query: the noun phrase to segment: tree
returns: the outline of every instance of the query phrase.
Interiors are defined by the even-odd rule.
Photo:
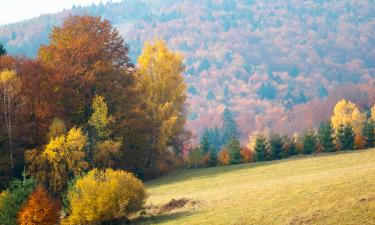
[[[323,152],[330,152],[334,151],[334,146],[335,148],[334,141],[334,132],[331,124],[330,121],[325,121],[327,122],[322,122],[319,127],[318,134],[318,138],[320,147]]]
[[[317,141],[315,131],[311,129],[307,130],[304,133],[302,141],[303,143],[303,153],[306,154],[311,154],[316,151],[317,147]]]
[[[1,42],[0,45],[0,56],[8,54],[7,53],[7,52],[3,44]]]
[[[362,135],[366,142],[366,147],[373,148],[375,144],[375,122],[370,117],[365,123],[362,131]]]
[[[204,154],[203,154],[201,149],[199,148],[195,148],[191,150],[188,159],[188,166],[190,167],[197,168],[201,166],[203,161]]]
[[[218,157],[217,157],[219,165],[224,166],[224,165],[228,165],[230,162],[230,157],[229,153],[227,149],[223,149],[218,153]]]
[[[132,174],[124,171],[108,169],[103,171],[95,169],[88,172],[88,174],[77,180],[72,188],[68,190],[67,196],[69,203],[69,214],[67,218],[63,220],[62,225],[91,224],[100,224],[107,221],[112,221],[119,225],[120,220],[141,209],[145,203],[146,195],[145,189],[141,181]]]
[[[112,117],[108,116],[108,108],[103,96],[96,95],[94,99],[93,98],[92,108],[93,112],[88,122],[89,127],[90,126],[91,136],[90,134],[91,139],[94,143],[108,139],[111,133],[108,126],[112,121]]]
[[[48,193],[44,187],[38,186],[34,192],[31,195],[18,213],[17,220],[19,225],[41,225],[39,224],[48,225],[55,225],[59,223],[60,215],[60,205],[58,201],[54,200],[48,196]]]
[[[203,154],[208,154],[211,150],[212,152],[212,150],[211,146],[209,142],[209,138],[208,134],[209,136],[208,130],[205,130],[201,137],[200,142],[200,148]]]
[[[343,125],[340,125],[337,131],[336,136],[336,140],[341,150],[351,150],[354,148],[355,142],[355,133],[350,123],[347,123]]]
[[[145,43],[142,53],[138,59],[137,84],[141,94],[140,99],[141,109],[144,113],[143,123],[144,123],[146,132],[144,134],[146,146],[145,158],[143,167],[146,172],[153,170],[154,172],[158,171],[162,172],[161,166],[164,163],[162,159],[171,153],[166,148],[171,147],[177,148],[173,143],[186,133],[184,129],[187,113],[185,106],[186,94],[186,85],[183,78],[182,73],[184,69],[182,54],[171,52],[167,47],[164,41],[160,40],[153,40],[155,41]]]
[[[254,148],[256,161],[263,161],[267,160],[267,155],[268,145],[267,140],[264,135],[259,134],[261,135],[257,135]]]
[[[351,102],[344,99],[343,99],[336,104],[334,108],[334,113],[332,117],[331,118],[331,122],[333,127],[336,132],[342,124],[350,124],[350,125],[354,130],[356,134],[360,134],[362,130],[364,123],[366,120],[366,114],[359,111],[359,110],[355,104]]]
[[[283,142],[283,141],[280,135],[276,134],[271,134],[269,138],[269,142],[270,152],[271,159],[276,160],[282,158]]]
[[[226,147],[228,150],[230,157],[230,164],[237,164],[242,162],[241,149],[239,141],[236,137],[232,137],[229,141]]]
[[[236,122],[234,118],[234,116],[231,110],[227,108],[226,107],[222,115],[223,125],[222,133],[223,131],[222,138],[222,142],[223,144],[227,144],[233,136],[234,137],[239,138],[239,134]]]
[[[23,180],[15,180],[11,182],[9,186],[4,193],[6,193],[1,195],[0,200],[0,220],[2,225],[17,225],[17,214],[26,200],[27,200],[29,196],[34,190],[36,186],[36,181],[32,179],[28,179],[24,178]]]
[[[285,158],[296,155],[298,154],[295,142],[294,142],[293,138],[287,137],[288,136],[284,137],[283,152],[283,157]]]
[[[120,167],[119,162],[120,150],[122,143],[121,141],[105,140],[105,141],[98,143],[94,148],[94,153],[92,163],[93,167],[102,169],[107,168],[118,168]]]
[[[11,168],[15,167],[14,166],[13,147],[13,136],[12,127],[14,104],[14,99],[19,89],[19,85],[20,83],[19,79],[14,71],[10,70],[5,70],[0,72],[0,76],[1,96],[3,116],[5,124],[5,128],[7,132],[9,144],[10,160]]]
[[[48,131],[47,137],[48,141],[54,138],[56,138],[63,135],[66,135],[67,131],[64,121],[62,119],[55,117],[52,122],[49,128],[49,133]]]

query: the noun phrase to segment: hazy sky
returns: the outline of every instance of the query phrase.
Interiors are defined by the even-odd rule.
[[[73,5],[77,6],[82,5],[80,6],[90,5],[94,3],[97,4],[101,2],[105,3],[111,1],[111,0],[4,0],[0,0],[0,25],[15,22],[34,17],[36,17],[42,14],[58,12],[64,9],[70,9]],[[121,0],[112,0],[113,2],[118,2]]]

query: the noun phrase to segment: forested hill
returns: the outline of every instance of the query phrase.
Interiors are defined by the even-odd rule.
[[[48,42],[48,34],[53,26],[61,24],[64,18],[71,14],[83,14],[100,15],[110,20],[119,30],[129,45],[132,58],[135,62],[144,41],[157,37],[164,38],[172,49],[181,51],[184,55],[186,67],[185,78],[188,83],[190,116],[188,126],[198,133],[206,127],[220,125],[220,116],[226,106],[237,113],[237,120],[244,139],[251,131],[270,128],[276,131],[291,132],[317,124],[317,120],[328,118],[333,104],[341,97],[346,97],[366,109],[374,103],[375,55],[375,2],[371,0],[354,1],[292,0],[199,0],[126,0],[120,3],[112,3],[73,8],[56,14],[45,15],[29,20],[0,27],[0,39],[10,54],[35,56],[40,45]]]

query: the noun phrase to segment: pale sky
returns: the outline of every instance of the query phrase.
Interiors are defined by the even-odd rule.
[[[111,1],[111,0],[4,0],[0,0],[0,25],[19,21],[31,18],[36,17],[42,14],[52,13],[60,11],[64,9],[70,9],[73,5],[78,6],[85,6],[93,4],[97,4],[101,2],[105,3]],[[119,2],[122,0],[112,0],[113,2]]]

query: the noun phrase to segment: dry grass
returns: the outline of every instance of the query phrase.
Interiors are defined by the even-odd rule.
[[[180,171],[173,175],[161,178],[145,184],[150,195],[147,204],[146,215],[134,222],[138,224],[186,224],[190,225],[215,224],[336,224],[375,224],[375,150],[370,150],[309,157],[302,157],[271,162],[246,164],[214,168]],[[165,211],[159,210],[173,199],[186,199],[190,200],[184,206]]]

